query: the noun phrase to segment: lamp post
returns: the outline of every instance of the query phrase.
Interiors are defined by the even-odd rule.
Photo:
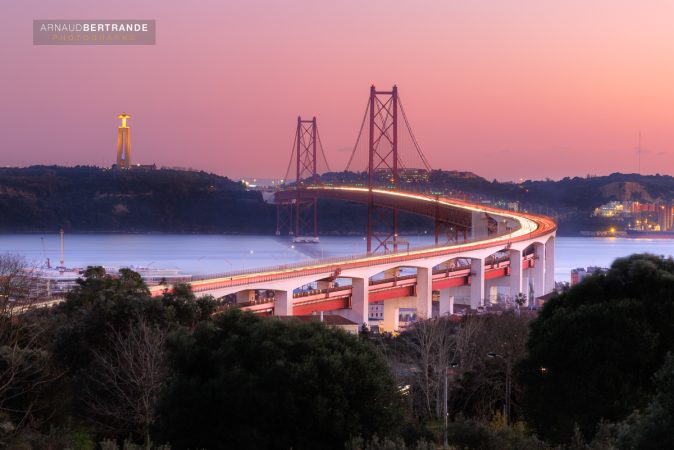
[[[511,391],[512,377],[512,365],[510,359],[505,357],[498,353],[492,352],[488,352],[487,356],[491,358],[499,358],[505,362],[506,366],[505,394],[504,413],[506,425],[510,425],[510,417],[511,413],[510,408]]]
[[[448,378],[450,374],[454,377],[455,375],[455,368],[458,367],[458,363],[451,363],[445,367],[444,388],[444,394],[443,411],[444,419],[443,442],[443,448],[448,448]]]

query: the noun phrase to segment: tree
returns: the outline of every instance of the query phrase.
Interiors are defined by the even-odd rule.
[[[618,440],[620,448],[643,450],[656,450],[666,448],[674,448],[674,436],[672,432],[674,428],[674,356],[669,353],[663,366],[658,371],[655,376],[656,393],[652,400],[642,412],[637,411],[630,416],[618,429],[619,436]]]
[[[461,327],[465,329],[460,347],[461,356],[459,366],[461,375],[452,394],[453,409],[465,416],[485,422],[490,420],[498,410],[509,410],[508,419],[518,418],[521,388],[514,377],[509,376],[509,369],[516,366],[525,356],[525,348],[530,317],[510,311],[499,315],[477,315],[467,317]]]
[[[85,424],[103,436],[110,436],[111,432],[139,436],[148,444],[149,431],[154,420],[155,402],[162,383],[168,375],[164,357],[164,343],[167,333],[180,328],[192,328],[199,320],[209,320],[214,304],[213,298],[196,299],[189,286],[181,285],[157,298],[152,298],[140,275],[130,270],[121,270],[118,277],[108,275],[102,267],[89,267],[76,288],[68,294],[65,302],[52,308],[55,338],[52,347],[56,362],[66,375],[69,413],[79,422]]]
[[[444,398],[442,388],[447,370],[451,364],[455,363],[457,358],[455,333],[457,327],[446,318],[436,318],[417,322],[408,330],[401,335],[405,348],[406,358],[413,384],[422,394],[424,412],[426,416],[440,418],[444,409],[441,405]]]
[[[87,373],[86,393],[83,399],[90,419],[95,421],[104,428],[110,429],[118,433],[139,433],[147,448],[151,448],[150,428],[154,424],[157,401],[161,390],[168,375],[165,356],[165,344],[167,331],[140,317],[122,329],[110,328],[107,334],[108,345],[101,349],[92,348],[93,360]]]
[[[653,255],[641,254],[615,260],[607,275],[595,275],[548,301],[537,319],[533,322],[527,345],[529,356],[521,366],[520,377],[526,388],[524,405],[526,416],[542,437],[559,442],[569,441],[576,423],[587,440],[591,437],[602,419],[613,422],[621,421],[636,408],[641,409],[654,393],[653,374],[663,363],[666,352],[674,349],[674,328],[670,325],[674,320],[674,260]]]
[[[236,311],[229,311],[208,322],[199,323],[192,333],[180,332],[169,340],[169,359],[173,374],[160,403],[158,423],[159,436],[177,449],[192,448],[342,448],[351,436],[394,435],[400,422],[398,393],[385,363],[372,345],[344,332],[330,329],[319,323],[284,322],[275,318],[262,318]]]
[[[34,306],[30,295],[35,284],[33,271],[21,256],[6,254],[0,256],[0,438],[0,446],[7,443],[12,436],[39,422],[38,412],[44,408],[42,398],[52,382],[60,376],[52,367],[50,354],[44,344],[43,337],[46,331],[42,322],[30,316]]]

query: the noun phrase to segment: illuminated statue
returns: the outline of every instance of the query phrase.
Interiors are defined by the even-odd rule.
[[[131,162],[130,130],[126,122],[126,121],[132,117],[124,112],[118,116],[122,121],[121,125],[118,129],[117,148],[117,168],[122,169],[126,169],[130,168]]]

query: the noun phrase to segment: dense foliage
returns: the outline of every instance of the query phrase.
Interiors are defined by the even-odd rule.
[[[140,443],[148,450],[157,442],[165,449],[269,448],[428,449],[444,441],[460,449],[549,449],[562,450],[653,449],[674,447],[671,430],[674,424],[674,260],[652,255],[636,255],[616,260],[608,274],[594,276],[550,300],[536,318],[525,310],[418,321],[397,336],[367,332],[357,337],[319,324],[260,317],[234,310],[214,315],[218,303],[210,297],[196,298],[188,286],[179,285],[153,298],[137,273],[126,269],[113,278],[101,268],[89,268],[65,302],[48,309],[16,310],[16,301],[29,294],[30,273],[12,255],[0,255],[0,448],[43,449],[115,449],[125,440],[128,450]],[[444,427],[445,407],[449,424]]]
[[[212,316],[217,303],[210,297],[196,298],[189,287],[180,285],[153,299],[137,272],[122,270],[119,276],[110,276],[100,267],[89,268],[64,302],[49,309],[34,309],[15,317],[7,297],[0,296],[0,387],[0,448],[93,448],[93,443],[107,439],[143,442],[148,447],[152,441],[170,442],[172,448],[341,448],[354,436],[399,436],[402,419],[402,402],[386,363],[373,345],[347,333],[322,326],[255,316],[234,311]]]
[[[55,230],[63,228],[67,231],[127,231],[194,232],[258,232],[267,231],[264,225],[271,222],[273,211],[265,206],[259,192],[247,192],[241,184],[219,176],[202,172],[171,170],[111,170],[92,167],[73,167],[38,166],[21,169],[0,168],[0,209],[4,212],[0,217],[0,230],[16,232]]]
[[[193,333],[176,335],[170,342],[169,353],[174,375],[160,406],[160,435],[179,449],[196,448],[273,448],[284,449],[341,448],[351,436],[394,435],[400,421],[399,398],[386,364],[373,347],[344,332],[337,332],[319,324],[288,323],[234,312],[220,316],[211,323],[202,323]]]
[[[674,260],[653,255],[642,254],[616,260],[607,275],[596,275],[549,301],[538,318],[532,325],[528,343],[529,357],[522,366],[522,379],[526,386],[525,410],[529,421],[543,437],[559,441],[567,440],[576,425],[586,437],[592,437],[600,420],[619,421],[625,419],[633,410],[645,407],[655,391],[653,375],[663,364],[666,353],[674,349]]]

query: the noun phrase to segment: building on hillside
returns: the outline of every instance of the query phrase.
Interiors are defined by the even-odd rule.
[[[586,268],[577,268],[571,270],[571,276],[570,285],[573,286],[579,283],[588,276],[596,274],[604,274],[608,272],[608,268],[604,268],[596,266],[590,266]]]
[[[302,322],[319,322],[329,327],[342,330],[352,334],[359,334],[361,326],[358,324],[341,316],[334,314],[325,314],[321,312],[317,314],[292,316],[275,316],[282,320],[296,320]]]

